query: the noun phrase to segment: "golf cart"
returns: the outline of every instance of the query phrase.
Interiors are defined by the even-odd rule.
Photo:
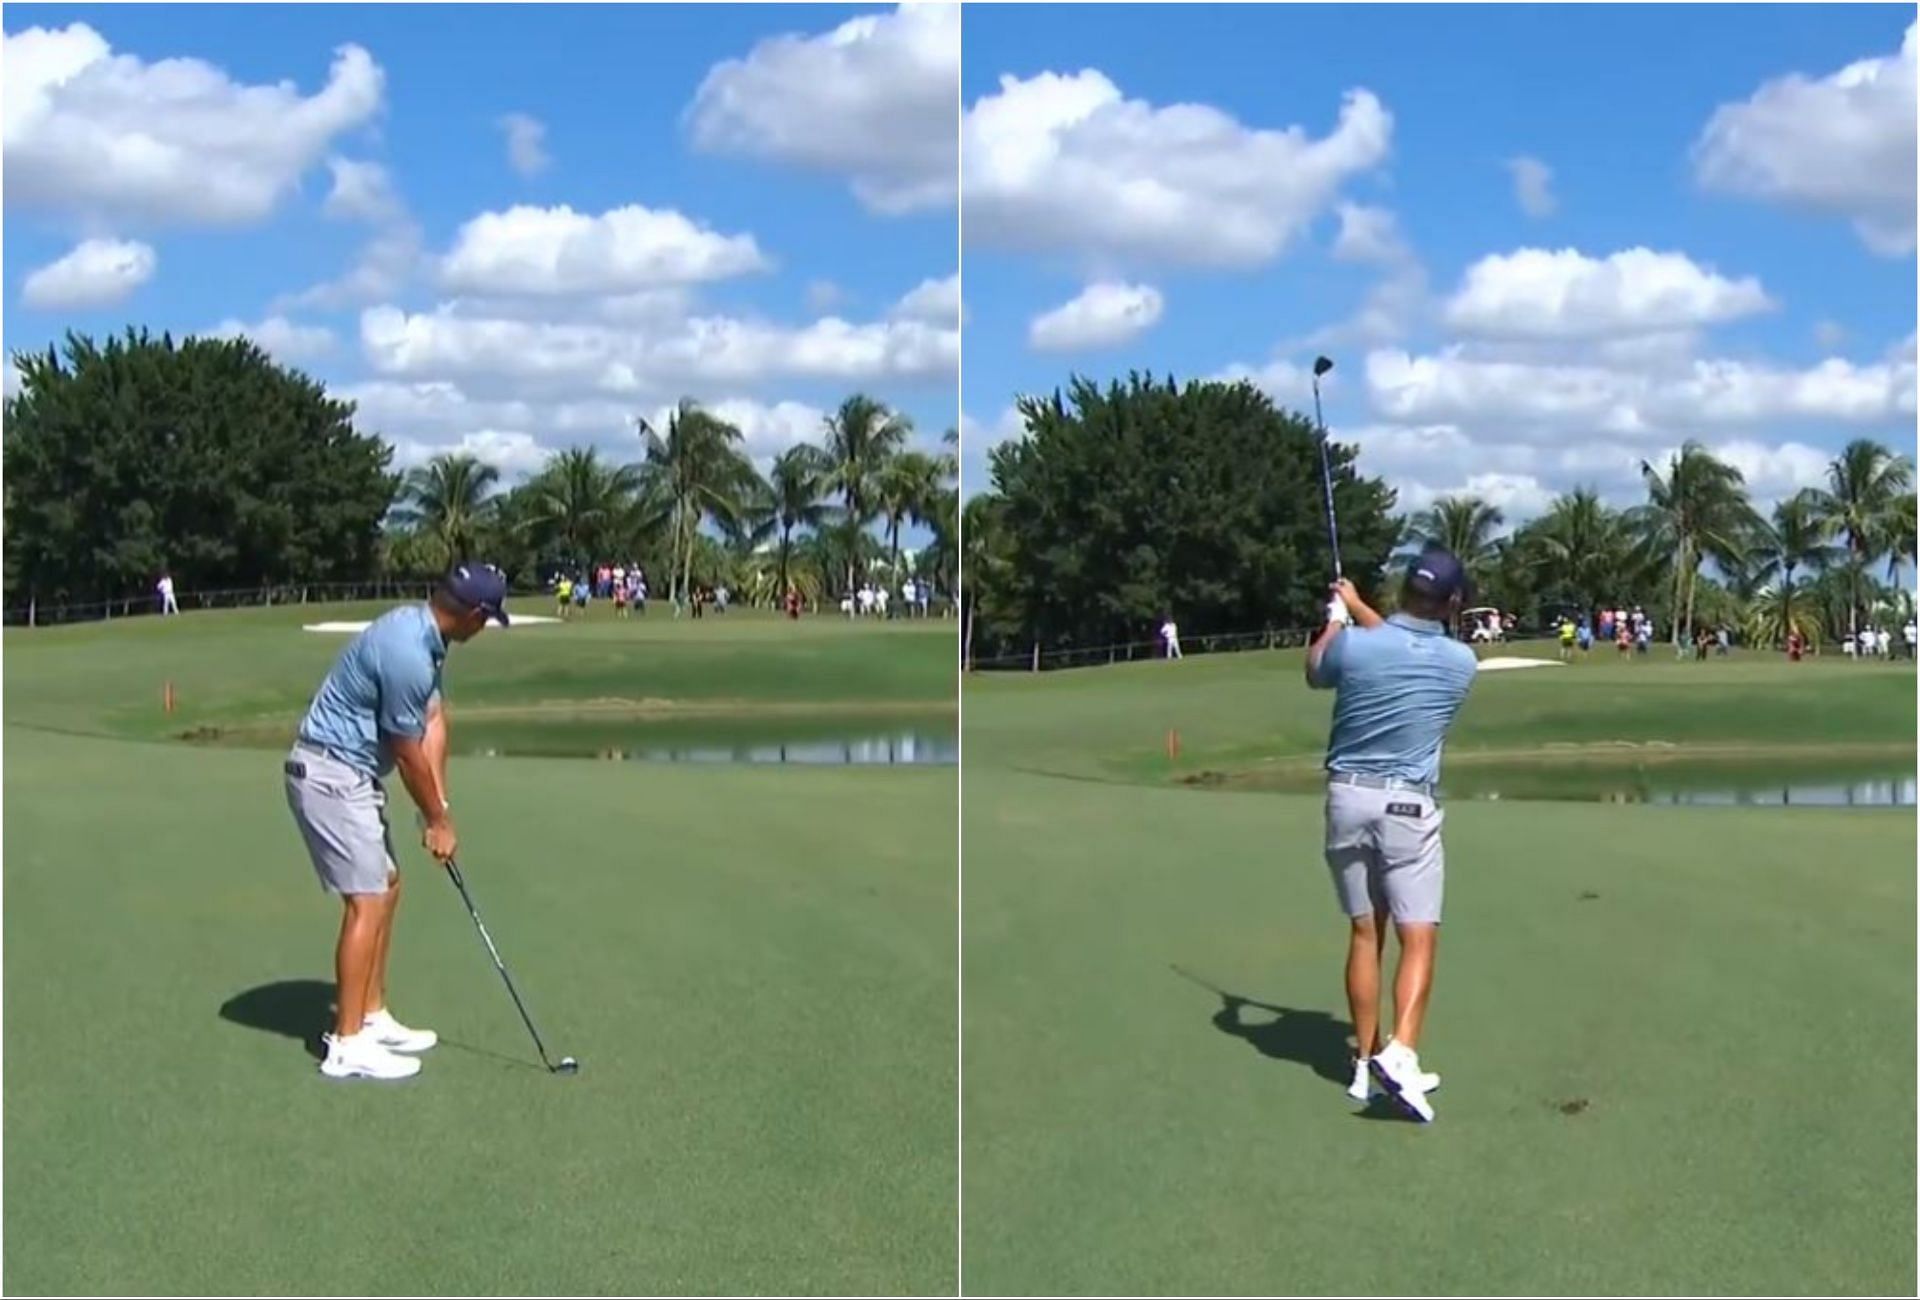
[[[1497,644],[1505,641],[1505,630],[1500,611],[1493,607],[1476,607],[1460,611],[1460,624],[1470,644]]]

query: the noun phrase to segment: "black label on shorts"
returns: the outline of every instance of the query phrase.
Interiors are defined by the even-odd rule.
[[[306,763],[296,760],[289,760],[284,763],[284,770],[287,776],[303,780],[307,774]]]
[[[1417,803],[1389,803],[1386,807],[1386,814],[1397,816],[1420,817],[1424,811],[1421,805]]]

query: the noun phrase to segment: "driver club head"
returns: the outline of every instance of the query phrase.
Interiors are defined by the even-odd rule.
[[[561,1058],[552,1071],[557,1074],[572,1075],[577,1074],[579,1070],[579,1062],[571,1056]]]

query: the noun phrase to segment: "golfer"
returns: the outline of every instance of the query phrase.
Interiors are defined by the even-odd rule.
[[[1357,1039],[1350,1096],[1364,1103],[1370,1096],[1369,1072],[1404,1109],[1425,1123],[1435,1118],[1428,1094],[1439,1088],[1439,1076],[1422,1071],[1416,1050],[1431,988],[1443,891],[1442,812],[1434,799],[1444,738],[1475,677],[1474,652],[1448,635],[1447,622],[1465,595],[1465,574],[1458,560],[1445,550],[1429,549],[1414,561],[1405,578],[1400,611],[1385,620],[1363,602],[1349,581],[1336,582],[1326,626],[1309,649],[1305,668],[1310,687],[1336,690],[1327,759],[1326,858],[1351,929],[1345,981]],[[1381,1044],[1379,1019],[1381,964],[1389,920],[1400,941],[1392,1034]]]
[[[491,618],[505,625],[506,580],[492,565],[467,564],[451,571],[427,602],[391,609],[352,640],[318,688],[285,765],[287,799],[323,888],[342,897],[344,910],[336,951],[337,1015],[319,1071],[330,1078],[399,1079],[418,1073],[420,1062],[410,1055],[434,1047],[438,1037],[430,1030],[408,1028],[393,1017],[385,1002],[387,961],[401,885],[385,811],[386,793],[380,778],[396,767],[424,819],[423,846],[439,862],[451,861],[458,846],[446,799],[447,722],[440,695],[441,672],[448,645],[472,639]]]

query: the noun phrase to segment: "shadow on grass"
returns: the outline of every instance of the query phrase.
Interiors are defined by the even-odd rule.
[[[335,987],[332,982],[307,979],[274,981],[248,989],[229,998],[219,1009],[219,1018],[243,1027],[281,1035],[297,1040],[315,1061],[323,1058],[321,1036],[332,1028],[335,1011]]]
[[[272,982],[254,987],[229,998],[219,1009],[219,1018],[243,1027],[276,1034],[299,1041],[314,1061],[324,1059],[322,1036],[333,1029],[336,1008],[334,983],[326,981],[299,979]],[[486,1048],[442,1037],[439,1045],[518,1068],[544,1070],[538,1063]]]
[[[1221,1007],[1211,1018],[1215,1029],[1241,1039],[1265,1057],[1306,1066],[1321,1078],[1344,1085],[1350,1081],[1352,1025],[1328,1012],[1283,1007],[1233,994],[1177,965],[1172,968],[1180,976],[1207,989],[1220,999]]]

